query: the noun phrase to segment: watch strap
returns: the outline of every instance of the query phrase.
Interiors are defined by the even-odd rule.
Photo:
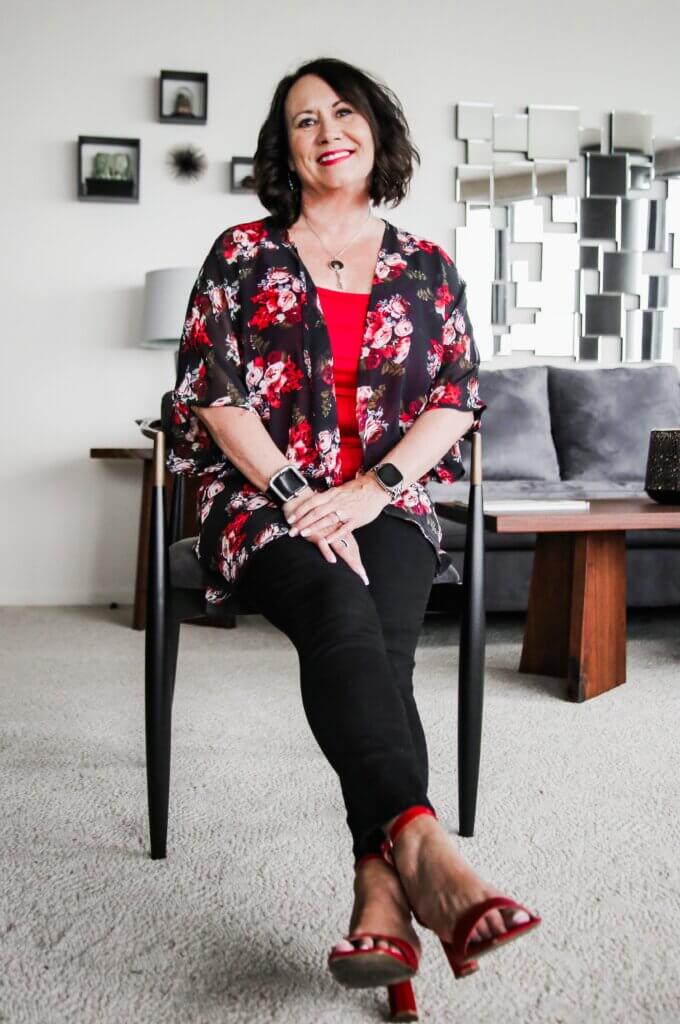
[[[403,476],[400,482],[392,486],[386,483],[381,477],[379,471],[384,463],[380,463],[368,470],[374,475],[378,483],[385,492],[390,496],[391,500],[394,500],[399,497],[403,489]]]

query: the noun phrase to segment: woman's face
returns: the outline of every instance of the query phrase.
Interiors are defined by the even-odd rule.
[[[318,193],[341,188],[359,189],[367,194],[374,162],[375,150],[370,124],[352,105],[345,101],[320,77],[311,74],[302,76],[291,88],[284,103],[289,145],[289,167],[297,172],[302,189]]]

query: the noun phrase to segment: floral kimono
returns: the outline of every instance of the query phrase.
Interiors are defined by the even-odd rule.
[[[173,473],[202,475],[197,497],[200,532],[194,549],[200,561],[223,576],[226,585],[206,591],[207,602],[218,604],[236,590],[238,578],[252,552],[289,532],[282,509],[251,484],[218,447],[191,407],[238,406],[259,416],[278,448],[297,466],[315,490],[342,484],[332,353],[328,332],[315,286],[285,228],[267,217],[228,228],[216,239],[201,268],[189,302],[179,350],[177,378],[170,412],[168,469]],[[478,397],[478,353],[466,308],[465,285],[444,249],[386,222],[372,282],[359,365],[356,410],[364,472],[384,458],[424,410],[442,408],[474,411],[474,431],[485,405]],[[441,529],[425,486],[428,481],[453,482],[465,473],[457,442],[432,469],[384,508],[386,512],[414,523],[439,553]]]

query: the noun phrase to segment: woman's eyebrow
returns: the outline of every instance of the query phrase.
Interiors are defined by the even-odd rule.
[[[307,109],[306,110],[302,110],[293,115],[293,120],[302,114],[307,113],[313,114],[317,111]],[[331,109],[341,103],[346,102],[346,101],[339,99],[331,105]]]

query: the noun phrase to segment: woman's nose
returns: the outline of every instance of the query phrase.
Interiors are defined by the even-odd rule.
[[[332,121],[326,122],[321,119],[319,126],[319,131],[318,142],[325,143],[342,138],[341,137],[341,132]]]

